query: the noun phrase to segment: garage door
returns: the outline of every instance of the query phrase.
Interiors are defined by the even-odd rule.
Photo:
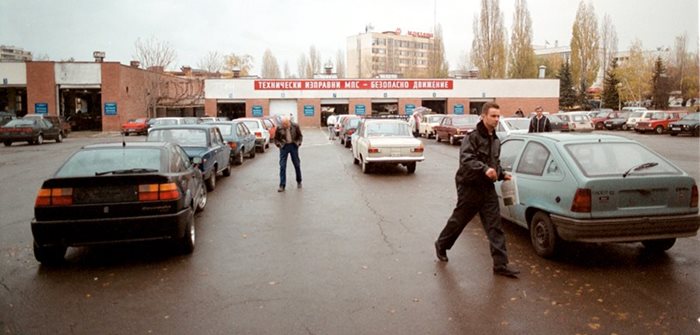
[[[270,115],[272,116],[276,115],[285,116],[292,116],[292,120],[296,123],[298,119],[297,116],[297,100],[271,100],[270,103]]]

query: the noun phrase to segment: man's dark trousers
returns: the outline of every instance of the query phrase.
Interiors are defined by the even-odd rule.
[[[298,153],[298,146],[294,143],[288,143],[281,147],[280,150],[279,164],[280,166],[280,186],[284,188],[286,185],[286,171],[287,161],[288,155],[291,155],[291,159],[295,169],[297,183],[300,183],[302,181],[302,177],[300,165],[300,161]]]
[[[494,264],[494,267],[503,266],[508,264],[506,249],[505,237],[502,227],[498,200],[494,185],[495,184],[490,183],[486,184],[474,185],[466,186],[457,184],[458,200],[457,205],[437,241],[441,248],[449,250],[453,245],[463,230],[472,218],[478,213],[490,244],[490,249]]]

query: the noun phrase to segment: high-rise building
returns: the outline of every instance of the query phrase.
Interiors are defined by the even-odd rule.
[[[434,44],[433,34],[420,32],[409,31],[403,36],[400,28],[394,31],[374,32],[369,31],[347,38],[347,78],[369,78],[393,76],[398,77],[424,77],[428,71],[429,56]]]
[[[31,52],[25,51],[20,48],[16,48],[13,46],[0,45],[0,62],[4,62],[27,61],[32,61],[32,56]]]

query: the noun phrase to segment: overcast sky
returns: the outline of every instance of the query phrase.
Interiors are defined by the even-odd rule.
[[[345,50],[347,37],[363,32],[366,25],[371,23],[377,31],[393,30],[431,32],[435,20],[442,25],[448,61],[451,69],[456,69],[470,49],[473,36],[472,20],[480,8],[480,0],[402,0],[398,1],[356,0],[343,1],[335,0],[211,0],[189,1],[159,0],[124,0],[120,1],[98,0],[0,0],[0,44],[13,45],[32,52],[35,57],[46,54],[53,60],[63,60],[72,57],[79,61],[91,61],[93,50],[106,51],[106,60],[127,64],[133,58],[135,39],[152,37],[171,42],[177,52],[176,69],[185,64],[195,68],[208,51],[251,55],[255,62],[252,72],[259,75],[263,51],[269,48],[278,59],[281,71],[287,61],[292,73],[297,73],[297,59],[301,53],[307,53],[311,44],[320,50],[324,63],[328,58],[334,61],[338,49]],[[698,0],[593,0],[600,25],[606,12],[611,16],[619,38],[619,50],[627,50],[633,39],[640,39],[646,49],[673,47],[675,36],[688,33],[689,49],[695,51],[698,47]],[[551,44],[568,45],[579,0],[529,0],[527,4],[533,21],[533,43],[542,45],[547,41]],[[506,28],[510,32],[513,19],[514,0],[500,1]]]

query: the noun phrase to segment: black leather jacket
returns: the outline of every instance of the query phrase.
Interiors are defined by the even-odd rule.
[[[471,186],[490,184],[494,182],[486,176],[486,171],[490,168],[494,168],[497,172],[499,181],[504,179],[504,173],[500,163],[500,141],[494,132],[491,136],[481,120],[477,125],[476,131],[472,132],[469,136],[462,141],[460,152],[460,165],[455,177],[456,183]]]
[[[291,123],[290,128],[279,127],[276,132],[274,142],[277,147],[281,147],[288,143],[286,141],[286,133],[287,131],[291,132],[291,136],[292,142],[290,143],[294,143],[298,146],[301,146],[303,139],[303,135],[299,126],[295,123]]]

